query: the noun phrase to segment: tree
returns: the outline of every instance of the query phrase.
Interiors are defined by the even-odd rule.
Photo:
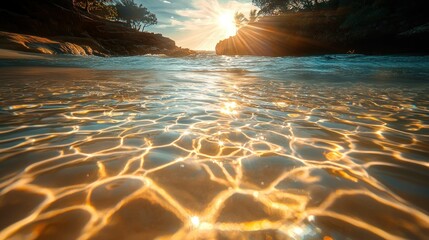
[[[256,22],[258,18],[258,12],[255,8],[254,10],[251,10],[249,14],[249,21],[247,22],[251,23]]]
[[[130,27],[134,29],[139,31],[143,31],[146,27],[157,24],[157,20],[156,15],[152,13],[145,7],[141,5],[137,5],[133,0],[122,0],[116,4],[116,8],[118,13],[118,19],[125,21],[128,25]]]
[[[117,19],[118,14],[115,6],[110,4],[105,4],[101,2],[96,2],[96,3],[91,9],[91,13],[108,20],[113,20]]]
[[[287,10],[289,3],[290,5],[291,0],[252,0],[252,3],[260,8],[261,13],[266,14],[276,14],[280,12],[285,12],[285,10]]]
[[[264,14],[270,14],[275,15],[287,12],[294,12],[304,10],[312,10],[317,8],[323,3],[327,3],[333,1],[331,0],[252,0],[253,4],[257,6],[261,9],[260,12]]]
[[[134,19],[136,14],[137,4],[132,0],[122,0],[116,4],[116,8],[118,13],[118,19],[120,19],[126,21],[126,22],[131,28],[131,23],[132,19]]]
[[[239,12],[235,12],[234,17],[234,21],[237,29],[241,28],[244,25],[248,22],[248,18],[247,20],[243,13]]]
[[[140,24],[141,30],[142,31],[144,31],[145,28],[149,26],[151,26],[157,24],[157,19],[155,14],[148,12],[141,18]],[[138,30],[140,30],[139,28]]]
[[[100,8],[101,7],[106,6],[106,4],[111,2],[114,0],[73,0],[73,4],[82,8],[89,13],[90,13],[91,10]]]

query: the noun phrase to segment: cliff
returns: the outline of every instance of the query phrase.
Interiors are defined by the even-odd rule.
[[[429,54],[429,22],[427,17],[405,18],[406,17],[390,14],[368,20],[365,14],[374,14],[362,12],[357,17],[351,9],[342,8],[333,10],[308,11],[288,13],[280,16],[269,16],[261,17],[258,22],[251,23],[241,28],[235,36],[221,41],[216,45],[216,53],[220,55],[253,55],[276,56],[291,56],[348,53],[377,54],[400,54],[404,53],[421,54]]]
[[[79,10],[73,7],[72,1],[64,0],[41,0],[37,1],[27,0],[16,0],[0,6],[0,48],[12,49],[17,50],[53,54],[57,54],[61,53],[87,55],[93,54],[102,56],[119,55],[165,54],[172,56],[185,56],[193,53],[193,51],[177,47],[174,41],[159,34],[136,31],[127,27],[124,23],[109,21]]]

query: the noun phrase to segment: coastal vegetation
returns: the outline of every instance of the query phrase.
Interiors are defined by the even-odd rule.
[[[287,12],[293,12],[305,10],[313,10],[325,8],[332,8],[339,5],[340,2],[350,2],[352,1],[336,0],[252,0],[253,4],[259,7],[262,14],[275,15],[283,14]]]
[[[428,20],[427,15],[421,10],[425,1],[421,0],[411,0],[407,1],[399,0],[360,0],[356,1],[350,0],[252,0],[253,4],[260,8],[260,14],[267,15],[282,15],[294,12],[312,11],[333,10],[349,10],[346,17],[343,22],[345,27],[347,27],[362,24],[370,24],[379,21],[387,20],[391,17],[399,18],[403,20],[410,18],[416,21],[424,22]]]
[[[152,13],[145,7],[141,4],[137,4],[134,0],[119,0],[115,1],[111,0],[74,0],[73,5],[84,10],[88,13],[91,13],[100,17],[110,20],[122,21],[126,23],[130,28],[140,31],[144,31],[146,27],[157,24],[157,19],[156,15]]]
[[[117,12],[114,5],[112,5],[113,1],[114,0],[72,0],[72,4],[77,7],[79,7],[85,10],[86,12],[95,14],[106,18],[107,19],[113,19],[117,16]]]
[[[141,4],[137,5],[134,0],[120,0],[115,6],[118,15],[118,19],[126,21],[127,25],[132,28],[139,31],[144,31],[146,27],[157,24],[157,20],[156,15],[152,13],[145,7]]]
[[[241,28],[247,25],[247,24],[256,22],[258,18],[259,14],[258,10],[254,9],[249,12],[249,16],[247,19],[244,13],[240,12],[235,12],[234,17],[234,21],[235,27],[237,31]]]
[[[239,29],[243,26],[248,22],[248,20],[243,13],[239,12],[235,12],[234,16],[234,20],[236,28]]]
[[[250,11],[249,16],[249,23],[252,23],[257,21],[258,15],[258,10],[254,9]]]

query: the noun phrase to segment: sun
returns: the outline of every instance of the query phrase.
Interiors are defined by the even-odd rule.
[[[178,31],[177,44],[181,46],[191,48],[197,50],[214,50],[216,45],[219,41],[230,37],[236,35],[237,31],[234,18],[236,12],[243,12],[246,16],[252,9],[256,9],[251,0],[246,3],[242,3],[242,1],[208,0],[191,0],[193,9],[177,10],[177,13],[180,18],[171,18],[171,26],[172,26],[184,31]]]
[[[235,35],[237,30],[234,20],[234,13],[231,11],[222,11],[224,12],[220,12],[218,18],[218,27],[224,31],[226,37],[229,37]]]

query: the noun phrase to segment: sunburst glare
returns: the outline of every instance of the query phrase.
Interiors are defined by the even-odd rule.
[[[224,35],[229,36],[227,37],[235,35],[237,30],[236,26],[234,22],[234,13],[231,11],[224,11],[226,12],[221,12],[218,18],[219,29],[220,28],[224,30]]]
[[[234,12],[242,12],[246,14],[256,7],[249,3],[244,3],[233,1],[225,3],[222,3],[217,0],[201,1],[203,0],[197,0],[193,2],[193,9],[182,10],[178,10],[176,14],[189,20],[181,21],[176,19],[172,20],[172,24],[186,31],[186,35],[180,36],[177,39],[177,44],[184,47],[191,47],[197,50],[214,50],[216,43],[223,39],[227,38],[236,34],[236,27],[234,21]]]

